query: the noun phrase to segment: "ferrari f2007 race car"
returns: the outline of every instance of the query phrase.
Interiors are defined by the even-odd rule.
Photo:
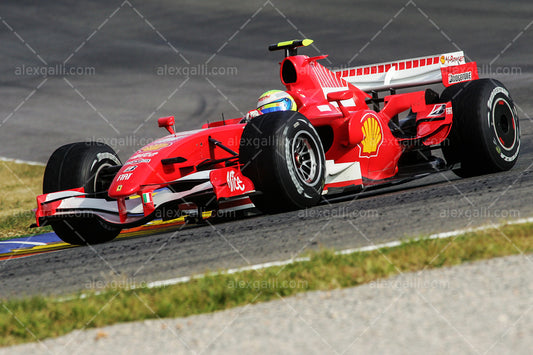
[[[463,51],[337,70],[329,70],[318,62],[327,55],[312,57],[297,54],[297,48],[310,45],[312,40],[294,40],[271,45],[270,50],[283,50],[286,54],[280,65],[280,77],[286,91],[269,92],[261,98],[259,108],[242,117],[209,123],[194,131],[174,132],[174,116],[158,119],[159,126],[167,129],[170,134],[142,147],[123,164],[110,146],[94,142],[73,143],[58,148],[49,159],[44,175],[43,194],[37,197],[37,226],[50,225],[63,241],[73,244],[90,244],[113,240],[122,229],[142,225],[156,218],[166,220],[188,215],[201,219],[204,211],[235,211],[254,207],[265,214],[311,207],[331,195],[356,192],[371,186],[383,186],[450,169],[462,177],[507,170],[515,165],[520,149],[519,121],[509,92],[499,81],[479,78],[475,62],[465,62]],[[440,83],[445,87],[440,94],[431,89],[399,93],[395,90]],[[441,150],[443,159],[432,153]]]

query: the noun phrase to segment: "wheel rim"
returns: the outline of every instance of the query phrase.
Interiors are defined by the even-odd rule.
[[[305,184],[309,186],[314,186],[320,177],[319,152],[316,141],[314,139],[310,134],[304,131],[300,131],[295,137],[292,142],[291,154],[293,161],[293,165],[300,180]]]
[[[99,175],[103,169],[109,167],[113,166],[112,164],[108,163],[103,163],[102,165],[98,166],[98,168],[94,175],[93,192],[101,192],[108,189],[107,188],[110,186],[105,186],[104,182],[100,180]]]
[[[516,126],[515,119],[512,108],[508,102],[502,98],[496,100],[493,107],[492,114],[493,125],[495,134],[501,145],[504,149],[509,150],[513,149],[516,142]]]

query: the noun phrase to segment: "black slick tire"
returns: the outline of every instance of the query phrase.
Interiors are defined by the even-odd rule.
[[[245,127],[241,138],[239,160],[242,165],[243,174],[251,179],[259,193],[251,196],[252,201],[259,210],[265,213],[273,213],[310,207],[316,205],[320,200],[325,181],[325,160],[323,148],[318,134],[307,118],[298,112],[290,111],[279,111],[265,114],[252,119]]]
[[[87,193],[94,193],[103,192],[108,188],[99,178],[99,174],[104,167],[121,165],[120,159],[111,147],[103,143],[91,142],[79,142],[65,145],[57,149],[50,157],[45,170],[43,182],[43,193],[48,193],[70,189],[84,187]],[[97,244],[112,240],[119,234],[120,229],[105,223],[97,217],[78,216],[50,222],[53,229],[62,240],[70,244],[79,245]]]

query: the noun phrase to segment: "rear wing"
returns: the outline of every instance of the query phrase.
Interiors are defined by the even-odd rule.
[[[338,70],[333,71],[338,78],[340,78],[366,92],[379,91],[440,83],[442,82],[445,86],[449,86],[461,82],[478,79],[477,66],[476,62],[472,62],[466,63],[464,53],[461,51],[443,54],[369,65]]]

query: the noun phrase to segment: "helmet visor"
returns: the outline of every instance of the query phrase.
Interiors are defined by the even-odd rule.
[[[290,99],[286,98],[282,98],[282,99],[266,104],[258,108],[263,114],[271,112],[282,111],[287,111],[292,109],[292,103]]]

